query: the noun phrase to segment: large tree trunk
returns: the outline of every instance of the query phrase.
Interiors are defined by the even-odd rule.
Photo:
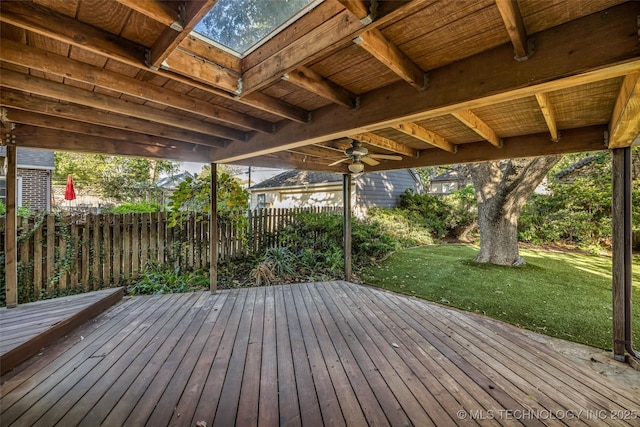
[[[480,236],[480,251],[476,258],[478,262],[502,265],[520,265],[525,262],[519,255],[517,235],[517,225],[522,208],[531,194],[544,178],[548,172],[560,159],[560,154],[529,159],[517,159],[499,162],[495,161],[472,164],[469,168],[475,189],[478,206],[478,221]]]

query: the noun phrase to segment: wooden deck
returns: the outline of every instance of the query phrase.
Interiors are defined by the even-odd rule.
[[[0,308],[0,373],[5,373],[35,354],[41,349],[51,344],[123,298],[123,288],[115,288],[98,291],[23,304],[11,309]]]
[[[203,420],[207,426],[383,425],[403,426],[490,425],[639,425],[640,397],[530,339],[515,328],[492,320],[372,288],[341,282],[328,282],[199,293],[128,298],[2,378],[0,424],[4,426],[121,426],[193,426]]]

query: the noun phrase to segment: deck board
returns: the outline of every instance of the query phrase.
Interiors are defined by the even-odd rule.
[[[529,338],[513,326],[482,317],[369,287],[340,281],[269,287],[130,298],[77,329],[13,371],[1,376],[0,422],[3,426],[104,425],[192,426],[201,420],[210,425],[266,426],[375,425],[496,425],[640,425],[639,419],[618,420],[592,416],[619,410],[640,411],[639,396]],[[584,416],[560,419],[550,415],[583,410]],[[530,414],[519,419],[515,414]]]

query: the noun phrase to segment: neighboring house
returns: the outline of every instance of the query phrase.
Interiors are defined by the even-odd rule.
[[[462,173],[458,168],[455,168],[434,176],[430,179],[429,194],[436,195],[443,195],[450,194],[458,190],[463,188],[471,182],[467,174]]]
[[[284,208],[326,206],[343,206],[343,200],[342,188],[343,176],[338,174],[289,170],[250,187],[250,205],[252,209],[265,207]],[[390,208],[397,205],[401,194],[407,189],[411,189],[417,192],[422,192],[423,188],[417,175],[411,170],[399,170],[395,171],[366,173],[354,177],[352,181],[352,202],[354,209],[354,216],[361,217],[365,216],[368,209],[372,207]]]
[[[169,201],[170,197],[180,184],[188,178],[194,178],[194,175],[187,171],[183,171],[183,172],[158,179],[156,182],[157,187],[162,190],[161,201],[161,206],[166,206]]]
[[[35,211],[51,210],[52,176],[54,168],[54,153],[51,151],[23,148],[19,147],[17,150],[17,206],[23,206]],[[6,178],[4,175],[0,177],[0,202],[6,205]],[[3,165],[6,157],[6,147],[2,146],[0,149],[0,161]]]

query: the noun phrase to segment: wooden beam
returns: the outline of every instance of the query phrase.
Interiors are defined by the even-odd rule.
[[[171,28],[176,31],[180,31],[183,29],[183,25],[177,5],[177,3],[157,0],[115,0],[119,3]]]
[[[279,127],[277,135],[261,135],[249,138],[249,144],[233,143],[215,154],[217,161],[226,163],[264,154],[386,128],[404,122],[413,122],[441,116],[465,109],[471,109],[529,97],[541,92],[548,92],[604,80],[640,71],[640,47],[637,42],[637,16],[640,12],[640,3],[628,2],[536,34],[536,44],[545,47],[545,55],[534,55],[527,62],[517,63],[511,59],[511,45],[507,44],[431,71],[429,91],[418,92],[401,81],[361,95],[361,104],[358,110],[349,110],[333,105],[320,108],[314,111],[312,122],[304,125],[297,123],[286,123]],[[574,40],[582,40],[578,46]]]
[[[202,144],[196,144],[150,135],[146,133],[137,133],[133,131],[117,129],[112,127],[106,127],[74,120],[16,109],[8,109],[8,114],[15,123],[57,130],[82,134],[91,137],[107,138],[135,144],[155,146],[165,148],[178,148],[188,150],[194,150],[197,145],[204,145]],[[212,141],[210,147],[215,148],[223,147],[224,145]]]
[[[327,162],[319,162],[312,158],[305,158],[305,156],[285,151],[258,157],[256,157],[229,164],[236,165],[286,169],[290,169],[325,172],[332,173],[344,173],[348,171],[346,165],[328,166]]]
[[[5,240],[4,244],[5,260],[5,277],[6,285],[5,294],[6,308],[17,308],[18,301],[17,278],[17,257],[18,253],[17,242],[17,208],[16,204],[17,196],[17,150],[12,137],[12,141],[6,145],[6,158],[7,164],[6,177],[6,198],[5,227]]]
[[[422,151],[419,158],[406,158],[401,162],[387,162],[375,167],[370,167],[367,171],[376,171],[445,165],[459,163],[471,163],[476,162],[541,156],[555,154],[565,154],[578,152],[597,151],[606,149],[604,135],[607,128],[603,125],[582,128],[563,130],[563,137],[558,143],[550,141],[547,132],[543,133],[513,137],[503,138],[503,147],[499,151],[485,144],[471,143],[458,145],[458,150],[455,154],[440,150],[427,149]]]
[[[230,70],[180,49],[176,49],[162,62],[161,68],[165,70],[181,74],[207,84],[215,81],[215,86],[231,93],[239,94],[239,80],[240,76],[236,73]]]
[[[282,79],[306,90],[340,105],[350,108],[355,108],[357,105],[357,98],[354,94],[326,79],[322,76],[314,71],[304,66],[301,66],[291,72],[283,75]]]
[[[248,97],[240,99],[219,87],[215,80],[201,83],[184,76],[162,70],[154,70],[148,69],[145,63],[145,48],[112,34],[40,6],[32,2],[16,2],[3,2],[0,17],[0,21],[80,48],[101,56],[118,61],[177,82],[195,87],[208,93],[230,99],[234,99],[239,103],[271,113],[294,121],[307,122],[308,112],[286,103],[262,94],[258,101]]]
[[[633,142],[640,134],[640,73],[633,73],[625,76],[620,89],[609,124],[609,148],[619,148],[631,146]]]
[[[419,151],[408,146],[397,142],[388,138],[383,137],[373,133],[368,132],[364,133],[351,135],[350,138],[387,150],[407,156],[415,157],[419,157]]]
[[[454,112],[451,114],[487,141],[497,148],[502,148],[502,141],[498,136],[494,129],[493,129],[470,110],[467,109]]]
[[[557,142],[559,139],[559,135],[555,115],[555,110],[553,105],[551,102],[547,93],[536,93],[535,96],[545,120],[545,121],[550,132],[552,141]]]
[[[422,8],[427,2],[432,4],[433,0],[414,0],[409,2],[399,1],[382,2],[379,8],[376,20],[367,26],[363,24],[349,11],[344,9],[333,15],[333,8],[343,6],[335,2],[324,2],[308,14],[310,20],[315,17],[314,27],[299,31],[297,24],[295,31],[279,34],[252,53],[243,60],[245,71],[243,75],[243,87],[242,96],[263,88],[277,80],[283,75],[302,65],[306,65],[351,41],[361,33],[369,29],[380,26],[399,18],[412,11]]]
[[[209,135],[241,141],[245,141],[247,136],[245,132],[240,131],[219,125],[181,116],[158,109],[128,102],[124,100],[51,81],[11,71],[6,69],[2,69],[2,79],[0,85],[5,88],[9,88],[90,107],[134,117],[182,129],[203,133]]]
[[[43,50],[2,39],[0,43],[0,49],[2,53],[2,61],[13,64],[22,66],[97,86],[171,107],[220,121],[264,132],[270,132],[274,129],[271,123],[194,98],[130,77]]]
[[[528,52],[527,43],[527,35],[523,20],[516,0],[495,0],[496,5],[504,23],[514,48],[515,59],[521,61],[526,60],[531,53],[532,52]]]
[[[177,47],[189,34],[206,13],[214,6],[217,0],[191,0],[181,4],[182,9],[182,28],[177,31],[173,28],[166,28],[154,43],[147,55],[147,65],[152,68],[159,68],[162,63],[170,56],[174,53]]]
[[[341,4],[361,21],[365,26],[372,22],[375,18],[375,13],[371,12],[369,8],[365,2],[361,0],[338,0]],[[376,4],[373,1],[372,4]]]
[[[113,114],[108,112],[85,107],[73,104],[61,103],[40,98],[34,98],[24,93],[11,90],[1,90],[0,95],[0,104],[17,109],[38,113],[52,117],[56,120],[69,119],[91,125],[99,125],[96,129],[102,126],[134,132],[138,135],[148,134],[148,138],[158,137],[177,141],[188,142],[200,145],[214,147],[225,147],[229,140],[217,138],[202,134],[134,118]]]
[[[220,66],[235,72],[239,75],[242,71],[242,60],[234,54],[225,51],[195,35],[192,34],[183,39],[179,46],[180,49],[191,53],[197,56],[203,58]]]
[[[215,293],[217,290],[217,274],[218,252],[218,245],[217,196],[217,163],[211,163],[210,203],[211,208],[210,210],[209,233],[210,266],[209,277],[210,275],[210,292]]]
[[[361,47],[418,90],[424,90],[426,87],[426,73],[397,47],[392,43],[377,29],[372,29],[361,34],[353,40],[354,42]]]
[[[414,123],[408,122],[410,123],[402,123],[394,126],[395,129],[405,134],[413,137],[433,146],[452,153],[456,153],[457,149],[456,145],[451,143],[440,135]]]
[[[101,137],[88,137],[80,134],[50,129],[19,125],[13,132],[19,142],[20,147],[36,148],[59,151],[68,151],[86,153],[95,153],[171,160],[195,162],[210,162],[212,148],[201,146],[187,146],[171,148],[141,144],[124,143],[120,140]]]

